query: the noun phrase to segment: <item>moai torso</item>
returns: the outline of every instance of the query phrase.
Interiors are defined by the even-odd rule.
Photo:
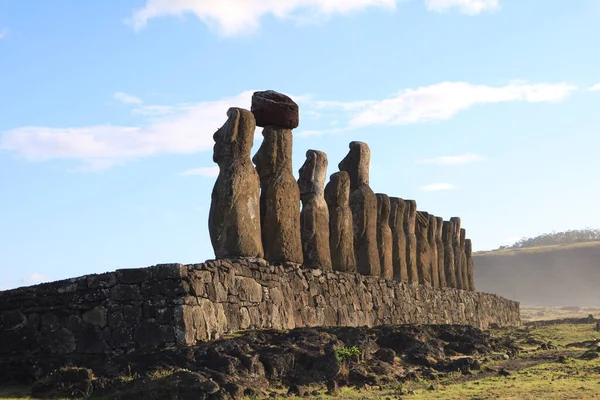
[[[446,281],[447,287],[453,288],[457,288],[456,275],[454,257],[453,237],[454,233],[454,224],[450,221],[443,221],[443,234],[442,238],[444,247],[444,265]]]
[[[469,282],[468,267],[467,261],[465,243],[466,245],[466,230],[463,228],[461,228],[460,233],[460,242],[461,264],[461,269],[463,285],[464,290],[470,290]]]
[[[428,239],[430,260],[431,272],[432,285],[435,290],[440,287],[438,266],[437,245],[435,238],[436,233],[437,229],[437,220],[435,216],[429,214]]]
[[[461,221],[459,217],[454,217],[450,220],[453,225],[452,245],[454,253],[454,263],[456,279],[456,284],[458,289],[464,289],[463,277],[462,266],[462,250],[460,244],[460,239]]]
[[[393,261],[392,238],[392,232],[389,225],[390,209],[390,198],[384,194],[376,194],[377,202],[377,215],[378,219],[377,224],[377,239],[380,262],[381,276],[384,279],[393,280]]]
[[[440,288],[444,288],[447,287],[447,284],[445,272],[444,251],[444,246],[442,238],[443,228],[443,217],[436,217],[436,230],[435,239],[437,250],[438,265],[439,281]]]
[[[325,153],[314,150],[308,150],[306,154],[306,161],[300,169],[298,183],[302,205],[302,210],[300,216],[301,235],[304,264],[311,268],[317,268],[328,271],[332,269],[329,239],[329,212],[324,196],[324,189],[327,166],[327,157]]]
[[[406,205],[404,219],[404,226],[406,237],[406,258],[408,274],[409,283],[419,284],[419,277],[417,265],[417,241],[415,233],[417,206],[416,201],[412,200],[405,200]]]
[[[333,270],[351,273],[356,273],[356,265],[354,247],[353,216],[349,205],[350,189],[350,178],[347,172],[343,171],[330,175],[330,181],[325,188],[325,199],[327,203],[329,214],[329,238],[332,266]]]
[[[425,212],[419,212],[418,210],[416,217],[416,227],[417,257],[417,264],[419,280],[419,283],[423,285],[432,286],[431,268],[430,261],[430,252],[428,238],[429,215]]]
[[[219,166],[220,171],[212,192],[212,198],[209,216],[209,233],[216,258],[264,257],[261,235],[260,210],[259,204],[260,192],[260,184],[258,175],[250,159],[250,153],[253,142],[255,127],[255,120],[253,115],[250,111],[238,108],[231,108],[227,111],[228,121],[212,136],[215,142],[213,159]]]
[[[377,245],[377,199],[369,184],[369,174],[370,152],[368,144],[360,142],[351,142],[349,154],[339,163],[339,171],[345,171],[349,173],[351,183],[350,206],[353,215],[354,237],[355,255],[358,272],[364,275],[380,276],[380,263]]]
[[[392,233],[392,246],[393,274],[394,280],[408,282],[408,274],[406,258],[406,235],[404,231],[404,217],[406,205],[403,199],[394,197],[390,197],[390,226]]]
[[[299,264],[303,264],[303,259],[300,228],[300,198],[298,185],[293,175],[292,164],[292,129],[298,126],[298,107],[288,96],[272,91],[254,92],[252,99],[252,111],[256,117],[257,125],[263,127],[263,142],[253,159],[260,178],[261,188],[261,210],[262,240],[266,259],[271,262],[291,262]]]
[[[474,280],[474,265],[472,255],[472,243],[471,239],[466,239],[465,244],[465,251],[467,264],[468,276],[469,286],[469,290],[474,291],[476,290]]]

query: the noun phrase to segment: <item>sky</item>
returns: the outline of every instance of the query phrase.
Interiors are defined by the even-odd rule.
[[[300,126],[294,130],[293,164],[296,176],[309,148],[328,153],[328,175],[335,172],[351,141],[365,141],[371,148],[371,186],[375,192],[416,200],[419,209],[448,219],[459,215],[476,250],[491,249],[542,233],[599,226],[600,70],[600,2],[596,0],[216,0],[129,0],[84,2],[77,0],[0,0],[0,289],[108,271],[174,262],[197,263],[214,257],[208,233],[209,199],[218,169],[212,161],[213,133],[225,122],[228,107],[249,108],[253,91],[273,89],[290,95],[300,106]],[[254,153],[263,138],[257,128]]]

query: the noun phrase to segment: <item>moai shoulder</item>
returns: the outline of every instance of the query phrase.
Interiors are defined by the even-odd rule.
[[[337,271],[352,273],[356,273],[356,264],[354,250],[354,242],[353,219],[351,210],[349,205],[350,191],[350,178],[347,172],[341,171],[335,173],[330,176],[330,180],[325,189],[325,199],[328,207],[329,215],[329,226],[330,248],[332,264],[332,268]]]

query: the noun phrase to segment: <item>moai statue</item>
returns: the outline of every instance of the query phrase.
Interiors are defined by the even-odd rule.
[[[469,286],[469,290],[475,291],[474,272],[474,265],[472,255],[472,243],[471,239],[466,239],[465,244],[465,251],[467,264],[468,278]]]
[[[459,217],[454,217],[449,220],[453,223],[453,227],[452,246],[454,251],[454,261],[456,280],[456,287],[459,289],[464,289],[463,277],[462,268],[462,250],[460,244],[460,239],[461,221]]]
[[[419,277],[417,265],[417,241],[415,233],[416,225],[417,205],[415,200],[405,200],[404,228],[406,237],[406,258],[408,274],[408,279],[409,283],[419,284]]]
[[[469,279],[467,267],[467,262],[465,246],[466,236],[466,230],[463,228],[461,228],[460,233],[460,242],[461,264],[461,269],[463,285],[463,290],[470,290],[469,283]]]
[[[342,171],[334,173],[330,177],[330,181],[325,188],[325,199],[327,203],[329,214],[329,241],[332,266],[333,270],[350,273],[356,273],[356,266],[354,244],[353,218],[349,204],[350,190],[350,178],[347,172]]]
[[[404,218],[406,205],[403,199],[394,197],[390,197],[390,220],[389,224],[392,232],[392,247],[393,269],[393,276],[394,280],[399,281],[408,282],[408,274],[406,258],[406,235],[404,229]]]
[[[430,259],[430,265],[431,273],[432,285],[434,289],[438,289],[440,286],[438,266],[437,244],[435,238],[437,230],[437,219],[434,215],[429,215],[428,234],[429,253]]]
[[[444,288],[447,287],[447,282],[445,272],[444,249],[444,243],[442,238],[443,234],[443,222],[444,222],[442,217],[436,217],[436,228],[435,240],[437,249],[438,265],[439,280],[440,288]]]
[[[419,283],[423,285],[432,286],[432,280],[430,258],[430,253],[428,237],[429,221],[429,213],[418,211],[416,217],[416,230],[415,228],[417,247],[417,264],[419,279]]]
[[[298,185],[294,177],[292,167],[292,129],[298,126],[298,107],[289,97],[272,91],[254,93],[252,100],[252,111],[255,116],[257,125],[263,127],[263,142],[253,160],[260,178],[261,188],[260,205],[262,240],[266,260],[272,262],[291,262],[299,264],[303,264],[303,259],[300,228],[300,197]]]
[[[444,265],[446,281],[446,286],[452,288],[457,288],[454,254],[453,240],[454,230],[454,224],[450,221],[443,221],[443,227],[442,238],[444,249]]]
[[[324,189],[327,165],[327,157],[325,153],[314,150],[308,150],[306,154],[306,161],[300,169],[298,183],[302,205],[300,220],[304,265],[328,271],[332,269],[329,241],[329,212],[324,196]]]
[[[214,162],[218,164],[220,171],[212,192],[212,200],[209,215],[209,232],[216,258],[264,257],[261,235],[260,206],[259,208],[260,188],[259,177],[250,159],[250,154],[253,143],[255,127],[255,118],[250,111],[238,108],[230,108],[227,112],[228,121],[212,135],[215,142],[213,157]]]
[[[392,232],[389,225],[390,209],[390,198],[385,194],[376,194],[377,200],[377,214],[378,218],[377,227],[377,240],[379,253],[381,274],[381,278],[391,280],[393,279],[393,260],[392,237]]]
[[[380,276],[380,267],[379,254],[377,246],[377,199],[369,184],[370,149],[366,143],[354,141],[349,144],[350,152],[338,165],[340,170],[348,172],[351,184],[350,205],[353,217],[355,255],[358,272],[364,275]]]

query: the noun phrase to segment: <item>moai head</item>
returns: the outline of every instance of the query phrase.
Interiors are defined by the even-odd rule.
[[[454,235],[454,225],[452,221],[444,221],[443,223],[443,227],[442,238],[444,243],[449,244],[452,242]]]
[[[249,160],[254,137],[254,133],[256,124],[254,116],[250,111],[239,108],[229,108],[227,115],[228,119],[223,126],[216,131],[213,136],[215,143],[213,150],[213,161],[221,166],[237,161],[244,161]]]
[[[404,227],[407,234],[415,234],[415,225],[417,210],[417,205],[415,200],[405,200],[405,204]]]
[[[437,241],[441,241],[442,239],[443,226],[443,222],[444,222],[442,217],[436,217],[436,232],[435,236]]]
[[[434,215],[429,215],[429,219],[428,224],[429,224],[428,237],[429,242],[431,243],[435,241],[435,237],[437,230],[437,219]]]
[[[262,185],[272,179],[278,174],[284,171],[291,173],[292,161],[292,131],[288,129],[277,129],[270,127],[265,127],[262,132],[264,139],[259,149],[252,160],[256,166]]]
[[[387,194],[376,193],[377,203],[377,208],[378,224],[382,224],[389,225],[390,209],[390,199]]]
[[[398,227],[399,229],[403,229],[404,217],[406,205],[405,201],[403,199],[395,197],[390,197],[390,227]]]
[[[428,228],[429,224],[429,215],[427,212],[417,211],[416,214],[416,222],[417,230],[422,229],[420,230],[424,230]]]
[[[460,241],[461,219],[458,217],[453,217],[449,220],[452,222],[453,226],[453,240],[457,242],[461,242]]]
[[[331,207],[344,206],[348,206],[349,202],[350,188],[350,178],[348,173],[344,171],[334,173],[330,176],[330,180],[325,189],[325,197],[327,204]]]
[[[323,197],[327,166],[328,164],[327,155],[323,152],[315,150],[308,150],[306,153],[306,160],[300,169],[298,183],[302,202],[316,195]]]
[[[465,239],[465,252],[467,256],[470,256],[472,253],[472,243],[471,239]]]
[[[369,181],[370,150],[367,144],[362,142],[354,141],[349,144],[350,150],[346,157],[338,165],[340,171],[345,171],[349,173],[351,184],[351,191],[355,190],[363,184],[368,185]]]
[[[465,229],[461,229],[460,232],[460,243],[461,247],[464,247],[466,238],[466,231]]]

